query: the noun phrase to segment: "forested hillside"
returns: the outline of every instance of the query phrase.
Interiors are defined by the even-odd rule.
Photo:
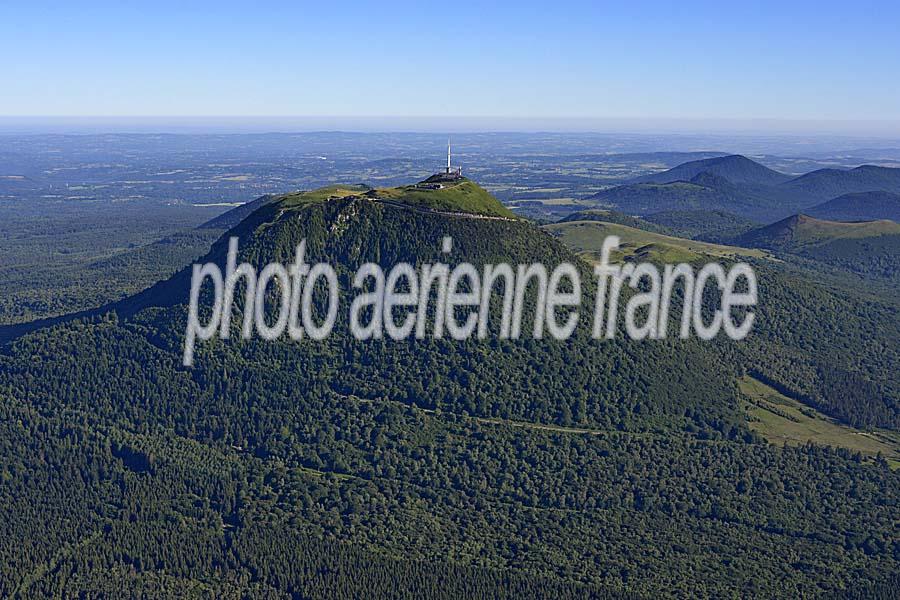
[[[887,301],[859,305],[771,267],[760,257],[760,312],[757,329],[744,345],[671,339],[647,342],[590,339],[586,318],[571,339],[355,341],[341,322],[326,341],[221,340],[201,343],[191,369],[181,365],[190,271],[184,270],[98,316],[32,332],[1,347],[0,375],[0,596],[160,594],[218,597],[352,598],[357,597],[581,598],[586,597],[794,597],[896,590],[900,476],[883,458],[823,446],[773,447],[748,428],[736,379],[751,370],[850,420],[897,428],[897,305]],[[241,258],[255,264],[291,261],[297,242],[307,239],[307,259],[335,264],[345,290],[352,270],[366,262],[419,264],[436,260],[554,264],[580,260],[556,238],[507,213],[478,191],[433,197],[334,188],[315,194],[296,194],[266,202],[215,243],[205,259],[223,264],[229,234],[240,236]],[[443,235],[455,240],[450,257],[440,252]],[[585,283],[591,280],[589,264],[579,261]]]
[[[900,283],[900,225],[890,220],[847,222],[827,221],[803,215],[796,215],[764,227],[753,229],[733,238],[734,243],[747,246],[775,250],[787,260],[798,257],[893,284]]]
[[[822,201],[838,197],[845,194],[878,191],[900,193],[900,169],[868,165],[862,165],[852,169],[822,169],[811,172],[785,183],[781,187],[797,195]]]
[[[867,221],[888,219],[900,223],[900,194],[880,191],[871,191],[846,194],[810,208],[806,212],[812,216],[823,219],[837,221]]]

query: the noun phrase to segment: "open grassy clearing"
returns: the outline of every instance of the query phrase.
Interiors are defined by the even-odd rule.
[[[745,397],[744,408],[749,417],[749,427],[774,444],[800,445],[810,441],[817,444],[846,448],[873,457],[880,452],[889,462],[893,468],[900,468],[900,433],[880,430],[864,431],[844,425],[806,405],[785,396],[764,383],[749,376],[739,379],[739,388]]]

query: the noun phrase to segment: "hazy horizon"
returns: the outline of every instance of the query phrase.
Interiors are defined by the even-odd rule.
[[[213,115],[157,116],[96,116],[90,115],[52,116],[0,115],[0,134],[99,133],[216,133],[309,133],[313,132],[380,133],[538,133],[669,135],[803,136],[870,139],[900,141],[900,121],[857,120],[621,118],[559,117],[534,118],[495,116],[473,117],[449,116],[217,116]]]

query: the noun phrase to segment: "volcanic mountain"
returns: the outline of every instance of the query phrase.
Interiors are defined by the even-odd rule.
[[[775,215],[782,217],[791,209],[785,206],[776,188],[753,185],[742,185],[736,184],[722,176],[708,171],[700,171],[687,180],[679,180],[662,183],[633,183],[607,189],[586,198],[584,202],[595,202],[601,206],[610,207],[627,214],[645,216],[668,211],[694,211],[702,210],[726,212],[759,222],[765,222]]]
[[[191,271],[189,267],[101,314],[33,331],[0,348],[0,596],[167,596],[343,598],[428,597],[555,598],[807,596],[852,588],[868,593],[897,570],[891,527],[897,522],[896,477],[879,459],[807,444],[771,446],[748,427],[738,380],[761,377],[846,419],[893,427],[893,390],[890,318],[876,331],[857,325],[858,304],[777,274],[760,277],[759,341],[742,345],[684,340],[593,340],[589,334],[593,297],[590,267],[557,239],[512,214],[474,182],[462,180],[438,188],[338,186],[268,198],[222,236],[198,262],[224,263],[230,236],[239,237],[240,260],[256,266],[292,262],[297,244],[306,239],[306,261],[334,264],[344,293],[353,293],[352,274],[363,263],[523,264],[572,262],[582,269],[585,290],[580,327],[570,339],[372,339],[358,342],[347,331],[348,298],[342,295],[335,332],[324,340],[211,339],[198,345],[192,368],[181,365]],[[834,317],[840,320],[840,348],[850,348],[864,376],[829,362]],[[235,323],[242,319],[243,294],[237,293]],[[874,301],[865,306],[866,316],[885,311]],[[441,250],[446,236],[454,239],[451,253]]]
[[[640,177],[630,181],[634,183],[668,183],[680,181],[689,181],[702,173],[708,173],[725,179],[734,184],[745,184],[767,186],[773,186],[789,180],[790,176],[770,169],[742,155],[728,155],[726,156],[704,159],[684,163],[666,171]]]
[[[796,251],[831,243],[837,240],[855,240],[900,234],[900,225],[888,220],[857,222],[841,222],[818,219],[802,214],[798,214],[764,227],[757,228],[742,235],[735,240],[740,244],[751,247],[777,249]]]
[[[646,405],[649,410],[673,414],[684,409],[674,397],[691,397],[693,403],[707,401],[718,406],[718,399],[701,388],[725,390],[706,379],[702,384],[689,371],[712,368],[694,343],[671,342],[681,350],[650,359],[637,344],[594,345],[578,334],[568,342],[547,344],[540,340],[498,342],[504,351],[494,361],[475,360],[486,349],[483,344],[426,339],[374,347],[337,334],[328,344],[309,345],[290,359],[278,358],[280,364],[335,360],[334,381],[327,380],[320,371],[298,368],[296,377],[315,376],[315,386],[326,384],[360,397],[391,393],[397,384],[395,376],[399,364],[428,365],[428,378],[413,383],[400,394],[409,401],[428,407],[449,406],[490,417],[501,407],[478,406],[475,385],[492,387],[501,381],[510,394],[502,404],[503,415],[557,422],[581,403],[585,387],[602,386],[604,401],[593,403],[595,415],[576,410],[577,420],[599,420],[610,425],[612,406]],[[234,235],[240,239],[240,258],[260,269],[269,262],[291,263],[297,244],[306,239],[307,261],[334,264],[343,281],[342,289],[351,291],[350,274],[364,263],[373,262],[389,266],[405,261],[413,265],[458,259],[480,266],[503,261],[515,265],[541,262],[550,268],[562,262],[578,262],[568,249],[530,223],[518,218],[474,182],[464,179],[436,190],[414,186],[380,189],[351,186],[336,186],[282,196],[265,203],[223,236],[199,262],[214,262],[224,267],[228,239]],[[174,276],[115,306],[121,318],[154,314],[153,320],[173,343],[182,339],[184,309],[190,287],[191,269],[187,267]],[[200,346],[200,365],[222,353],[231,354],[252,346],[255,352],[290,352],[291,344],[246,343]],[[609,378],[584,365],[594,361],[622,365],[615,375]],[[684,371],[681,381],[696,386],[673,394],[671,378],[662,373]],[[550,365],[559,370],[559,377],[539,377],[536,370]],[[441,241],[446,235],[453,238],[453,251],[449,256],[441,253]],[[636,378],[642,381],[640,400],[625,382]],[[369,358],[364,361],[346,360],[361,353]],[[164,320],[151,309],[166,308]],[[339,322],[336,331],[348,332],[347,324]],[[350,300],[346,300],[341,312],[346,313]],[[514,372],[521,376],[511,379],[506,374]]]
[[[900,194],[882,191],[871,191],[846,194],[810,208],[805,211],[813,217],[835,221],[865,221],[886,219],[900,222]]]
[[[864,276],[900,284],[900,225],[890,220],[847,222],[828,221],[800,214],[760,228],[749,231],[735,238],[734,243],[751,247],[764,248],[809,259]]]
[[[846,194],[863,192],[880,191],[895,193],[900,193],[900,169],[867,165],[863,165],[852,169],[822,169],[811,172],[796,178],[779,186],[783,189],[803,198],[814,199],[820,202]]]
[[[900,169],[865,165],[852,169],[822,169],[797,177],[792,177],[770,169],[743,156],[732,155],[688,162],[663,172],[637,178],[625,184],[602,191],[584,200],[633,215],[647,216],[657,212],[711,210],[728,212],[757,222],[772,222],[799,212],[816,213],[817,205],[844,194],[870,192],[900,193]],[[844,199],[842,203],[853,200],[874,205],[891,204],[892,200],[880,196],[867,199]],[[876,218],[890,218],[882,211],[861,211]],[[829,206],[821,216],[828,217]]]

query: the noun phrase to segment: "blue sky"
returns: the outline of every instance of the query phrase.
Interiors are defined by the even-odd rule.
[[[900,6],[897,2],[859,3],[805,3],[519,2],[489,5],[467,1],[366,3],[358,2],[168,2],[17,2],[0,5],[0,115],[294,115],[493,116],[539,118],[787,119],[900,121]]]

